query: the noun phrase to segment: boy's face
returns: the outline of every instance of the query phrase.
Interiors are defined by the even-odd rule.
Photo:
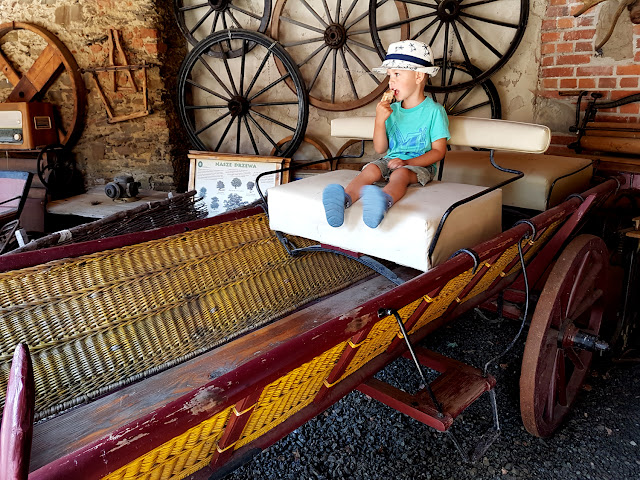
[[[424,86],[423,83],[426,78],[426,73],[418,72],[412,70],[388,69],[387,74],[389,77],[389,89],[393,90],[396,100],[401,101],[407,98],[416,92],[416,90],[423,90]]]

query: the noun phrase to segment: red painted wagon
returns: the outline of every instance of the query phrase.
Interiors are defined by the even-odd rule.
[[[25,478],[31,432],[33,436],[29,479],[155,478],[222,475],[260,452],[356,388],[441,431],[449,431],[457,416],[486,391],[493,398],[494,377],[482,370],[415,346],[420,339],[478,305],[497,305],[506,314],[527,303],[530,291],[541,292],[526,341],[521,382],[522,418],[528,430],[537,436],[551,435],[571,408],[595,351],[605,347],[597,337],[606,307],[608,253],[601,238],[577,233],[589,211],[617,190],[620,181],[611,178],[562,200],[556,190],[567,177],[560,176],[543,189],[543,211],[502,231],[461,223],[455,211],[480,212],[498,206],[500,216],[508,187],[517,198],[514,168],[495,188],[474,188],[435,183],[479,203],[479,210],[459,200],[443,208],[429,244],[421,245],[426,269],[381,262],[366,257],[355,260],[342,249],[337,256],[310,239],[271,231],[268,216],[258,207],[185,224],[107,239],[0,257],[2,380],[6,386],[13,349],[20,343],[28,344],[32,360],[19,348],[3,423],[1,464],[5,478]],[[524,152],[545,151],[549,133],[545,127],[492,120],[452,119],[452,143]],[[413,356],[417,363],[441,372],[437,379],[418,393],[404,393],[371,377],[400,355]],[[493,163],[499,152],[450,152],[442,176],[465,174],[465,161]],[[271,222],[275,221],[278,199],[291,206],[290,192],[321,177],[273,188],[269,193]],[[35,426],[30,431],[29,382],[32,370],[35,381]],[[410,203],[392,208],[411,217]],[[20,424],[23,441],[10,441]],[[372,276],[368,265],[377,265],[383,276]],[[473,241],[459,233],[460,227],[474,233]],[[530,166],[544,156],[526,156]],[[496,420],[488,439],[500,429]],[[448,237],[449,245],[431,246]],[[389,217],[383,223],[405,222]],[[581,175],[583,166],[568,173]],[[481,223],[478,215],[469,223]]]

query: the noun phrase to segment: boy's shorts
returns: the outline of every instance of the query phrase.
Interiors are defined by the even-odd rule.
[[[432,181],[435,177],[437,170],[436,164],[433,164],[426,167],[406,165],[399,168],[406,168],[415,173],[416,173],[418,182],[423,186]],[[393,170],[388,167],[388,163],[391,158],[384,157],[369,163],[365,166],[372,164],[377,166],[380,170],[384,179],[388,181]]]

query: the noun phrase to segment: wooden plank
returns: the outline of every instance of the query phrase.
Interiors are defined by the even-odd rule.
[[[602,136],[585,136],[581,139],[580,144],[583,149],[618,153],[627,154],[640,154],[640,138],[626,138]]]
[[[153,201],[166,200],[168,193],[164,192],[149,190],[140,190],[138,197],[129,201],[113,200],[106,196],[103,185],[90,188],[86,193],[63,199],[50,202],[47,206],[47,212],[51,214],[64,215],[74,215],[100,219],[118,212],[131,209],[148,202]]]
[[[32,471],[88,444],[141,416],[145,415],[191,391],[209,381],[232,370],[271,349],[338,316],[391,289],[395,286],[384,278],[377,276],[356,284],[343,291],[311,305],[282,319],[166,371],[131,385],[93,402],[41,423],[35,426],[31,467]],[[406,280],[416,273],[412,269],[400,268],[394,272]]]
[[[56,47],[49,44],[43,51],[26,74],[25,73],[7,99],[8,102],[29,102],[49,84],[62,64],[62,59],[58,54]]]
[[[588,122],[584,135],[589,136],[624,137],[631,138],[640,139],[640,126],[636,124],[629,124],[617,122]]]
[[[18,72],[13,68],[10,62],[4,55],[0,50],[0,69],[7,78],[10,83],[14,86],[16,86],[20,80],[20,76]]]

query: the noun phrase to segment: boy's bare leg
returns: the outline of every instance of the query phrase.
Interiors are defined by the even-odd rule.
[[[409,185],[413,183],[418,183],[417,174],[406,168],[398,168],[391,173],[389,182],[383,189],[384,192],[391,196],[394,204],[405,195]]]
[[[366,185],[370,185],[378,181],[382,180],[382,174],[380,170],[376,165],[370,164],[365,167],[358,175],[357,177],[352,180],[346,188],[345,191],[350,197],[353,204],[359,199],[362,187]]]

